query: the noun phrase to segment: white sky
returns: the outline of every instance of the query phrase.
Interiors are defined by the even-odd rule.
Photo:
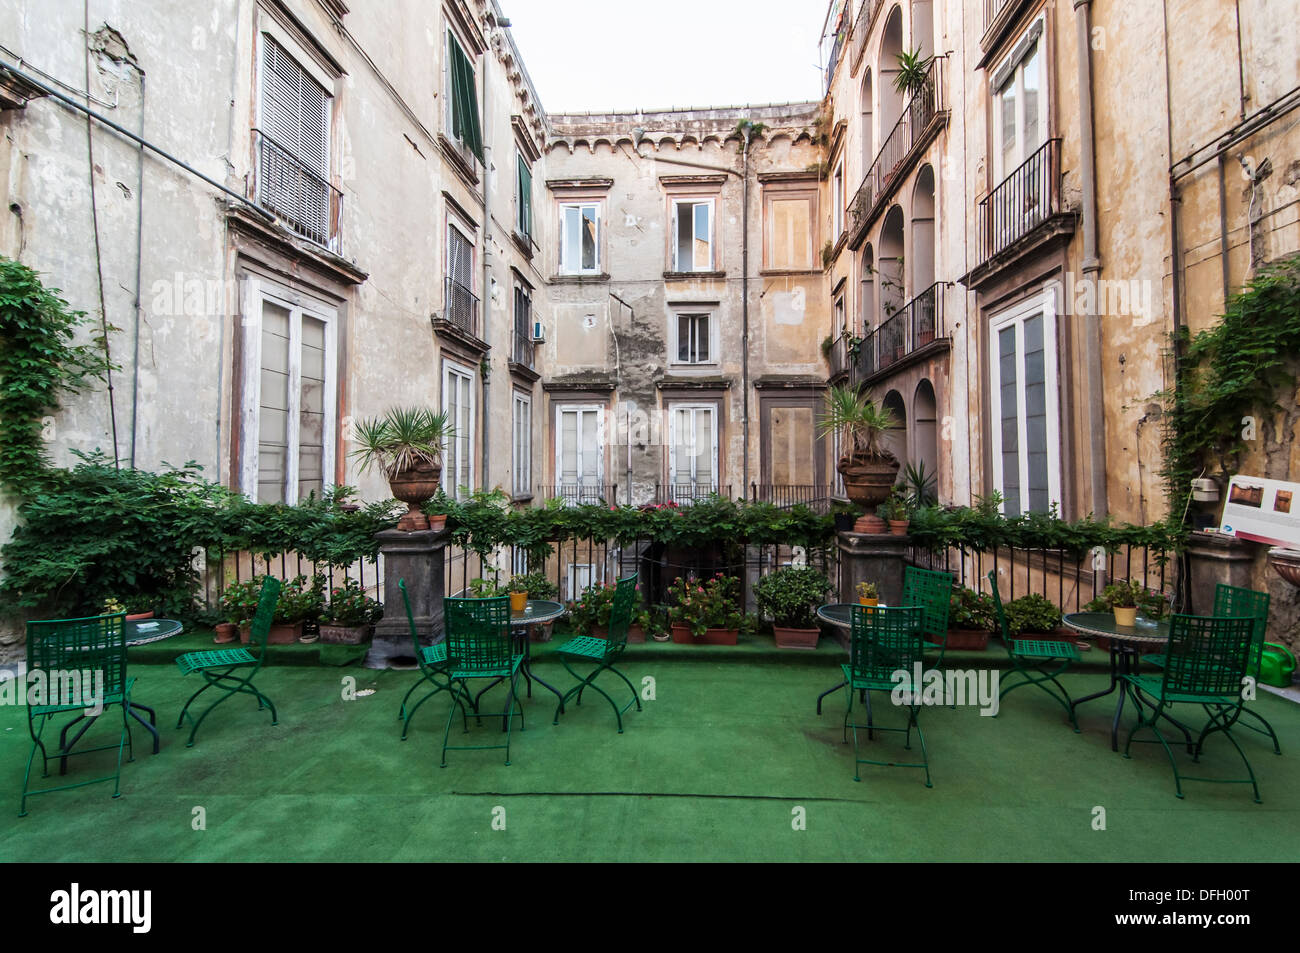
[[[825,0],[498,0],[547,113],[757,104],[820,99],[822,90],[818,59],[818,43],[827,5]]]

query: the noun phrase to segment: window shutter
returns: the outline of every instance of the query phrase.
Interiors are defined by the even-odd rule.
[[[262,145],[260,177],[263,204],[292,222],[299,231],[317,241],[326,242],[330,238],[329,139],[329,94],[296,63],[276,40],[263,33],[261,133],[272,141]]]
[[[523,157],[518,156],[519,213],[521,233],[528,237],[532,237],[531,174]]]
[[[449,35],[453,107],[453,134],[482,161],[484,156],[473,65],[457,41]]]

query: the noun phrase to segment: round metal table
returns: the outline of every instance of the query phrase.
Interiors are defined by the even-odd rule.
[[[816,615],[819,620],[833,626],[846,630],[851,629],[852,610],[860,604],[839,603],[820,605],[816,611]],[[835,686],[822,693],[818,696],[816,708],[817,714],[821,715],[823,699],[834,693],[847,684],[843,680]],[[882,604],[878,604],[882,607],[889,608]]]
[[[520,667],[525,677],[528,698],[532,696],[531,688],[533,679],[562,699],[562,693],[539,677],[534,675],[531,670],[531,640],[528,633],[529,626],[544,624],[555,620],[566,614],[567,610],[563,604],[558,601],[529,599],[524,610],[520,612],[511,611],[511,626],[517,644],[522,641],[524,659]]]
[[[1123,710],[1125,697],[1131,694],[1128,682],[1121,676],[1136,673],[1140,656],[1143,652],[1162,649],[1169,639],[1169,626],[1167,622],[1141,619],[1133,626],[1120,626],[1116,622],[1112,612],[1083,612],[1065,615],[1062,620],[1064,625],[1081,634],[1109,639],[1110,683],[1106,689],[1074,700],[1072,704],[1076,706],[1118,691],[1118,699],[1111,732],[1112,750],[1118,751],[1118,729]],[[1134,705],[1140,705],[1137,696],[1133,695]]]
[[[132,647],[156,642],[179,634],[184,630],[181,622],[173,620],[156,619],[130,620],[125,621],[126,633],[126,646]]]

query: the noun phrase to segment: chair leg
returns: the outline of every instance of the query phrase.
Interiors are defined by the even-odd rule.
[[[1243,707],[1240,714],[1247,715],[1259,722],[1262,727],[1239,722],[1242,726],[1254,732],[1267,735],[1271,738],[1275,755],[1281,755],[1280,744],[1276,733],[1270,723],[1256,711],[1248,707]]]
[[[449,685],[440,683],[430,674],[409,689],[407,695],[408,699],[413,689],[426,682],[433,685],[433,689],[423,696],[412,706],[408,709],[403,701],[404,721],[401,740],[406,740],[410,722],[418,709],[426,701],[443,691],[448,690]]]

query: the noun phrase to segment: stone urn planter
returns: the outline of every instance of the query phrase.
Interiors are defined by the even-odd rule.
[[[1268,550],[1268,562],[1282,579],[1294,586],[1300,587],[1300,550],[1276,547]]]
[[[899,462],[891,456],[870,458],[860,455],[842,459],[838,467],[843,479],[846,495],[851,503],[869,510],[888,499],[900,468]]]
[[[425,462],[420,462],[414,466],[393,475],[389,480],[391,492],[395,498],[408,505],[408,512],[402,516],[397,525],[397,529],[408,532],[430,529],[429,519],[420,510],[420,506],[435,496],[440,486],[441,466]]]
[[[738,629],[709,628],[701,638],[695,638],[688,626],[675,624],[671,628],[672,641],[677,644],[726,645],[734,646],[738,644]]]

